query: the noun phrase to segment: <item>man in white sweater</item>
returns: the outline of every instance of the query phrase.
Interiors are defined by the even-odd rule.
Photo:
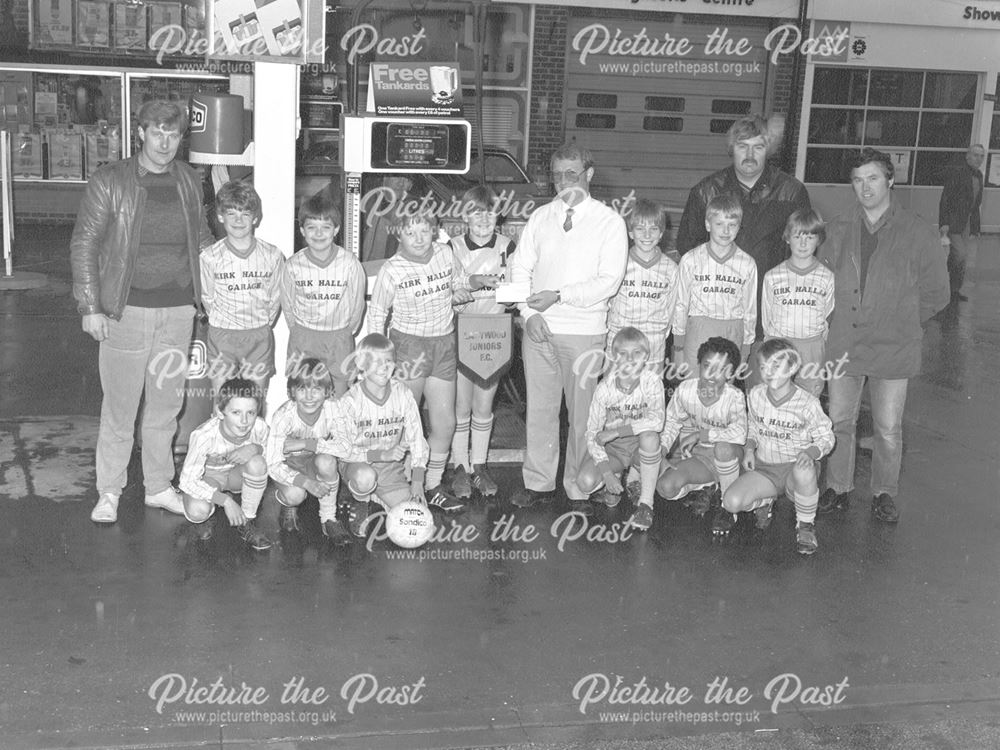
[[[614,211],[590,196],[589,188],[594,172],[591,152],[574,144],[565,144],[551,157],[551,177],[559,197],[530,215],[511,263],[511,282],[530,282],[531,294],[520,307],[524,322],[523,352],[527,397],[527,447],[523,470],[524,489],[513,496],[513,505],[523,507],[553,501],[559,454],[559,417],[561,397],[565,396],[569,417],[569,430],[563,485],[573,510],[592,513],[587,494],[576,485],[576,476],[587,453],[585,438],[588,411],[602,366],[609,300],[617,293],[625,272],[628,249],[625,221]]]

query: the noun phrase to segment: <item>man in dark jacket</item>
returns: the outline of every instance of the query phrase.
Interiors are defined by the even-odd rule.
[[[965,158],[966,164],[950,171],[946,180],[939,204],[939,229],[942,239],[947,238],[949,249],[947,265],[950,279],[951,297],[953,302],[964,301],[968,299],[961,291],[965,276],[966,264],[980,231],[980,209],[983,192],[983,176],[980,170],[985,159],[985,149],[981,144],[970,146]]]
[[[854,484],[857,421],[864,384],[868,383],[874,429],[871,481],[873,516],[882,522],[895,523],[899,514],[893,499],[897,496],[902,454],[902,418],[909,378],[919,374],[924,323],[948,304],[948,284],[944,257],[934,227],[892,199],[893,167],[890,156],[867,147],[855,158],[850,178],[858,201],[856,207],[827,224],[825,241],[819,251],[819,258],[835,272],[835,307],[826,346],[827,360],[838,364],[829,382],[829,410],[837,443],[827,462],[827,489],[820,498],[818,510],[820,514],[847,507]]]
[[[789,215],[798,209],[810,209],[809,195],[802,183],[768,163],[766,158],[780,146],[780,136],[769,129],[768,123],[760,114],[737,119],[728,131],[728,150],[734,164],[704,178],[690,192],[678,230],[676,248],[681,255],[707,241],[708,233],[705,223],[705,213],[708,202],[717,195],[727,193],[740,200],[743,210],[742,224],[736,237],[736,245],[756,260],[758,269],[758,311],[764,274],[785,259],[787,254],[783,234]],[[757,339],[762,339],[762,326],[758,318]]]
[[[134,425],[141,398],[145,395],[141,428],[145,505],[182,514],[182,500],[171,483],[175,473],[171,445],[182,406],[196,303],[200,296],[198,256],[201,248],[213,242],[202,208],[202,186],[195,170],[174,159],[186,124],[185,112],[174,102],[154,101],[145,103],[138,112],[140,153],[97,170],[89,181],[80,206],[70,246],[74,296],[82,317],[82,329],[99,342],[99,366],[103,395],[96,459],[96,476],[99,499],[90,517],[96,522],[114,523],[133,445]]]

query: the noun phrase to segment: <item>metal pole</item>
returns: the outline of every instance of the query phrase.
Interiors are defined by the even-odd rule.
[[[486,169],[484,129],[483,92],[483,74],[482,65],[487,23],[487,12],[488,4],[479,0],[473,5],[474,17],[474,61],[475,97],[477,132],[477,146],[480,164],[479,185],[486,185]]]
[[[12,245],[13,233],[12,186],[12,167],[11,134],[5,130],[0,132],[0,191],[2,195],[3,252],[5,263],[5,276],[9,277],[13,275]]]
[[[785,136],[782,151],[782,169],[789,173],[793,172],[792,164],[797,145],[797,138],[792,134],[797,134],[802,104],[800,93],[804,72],[801,54],[794,54],[792,64],[791,85],[789,97],[788,112],[785,125]],[[799,0],[799,11],[797,25],[804,37],[808,21],[808,0]]]

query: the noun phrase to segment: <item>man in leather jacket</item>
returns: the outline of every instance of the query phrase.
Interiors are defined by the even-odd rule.
[[[195,170],[175,158],[186,123],[185,111],[174,102],[150,101],[138,111],[140,153],[101,168],[90,179],[82,199],[70,245],[74,296],[81,314],[83,330],[99,342],[99,367],[103,396],[96,456],[96,476],[99,499],[90,517],[96,522],[114,523],[133,446],[134,425],[141,397],[144,401],[141,430],[145,505],[182,514],[181,498],[171,484],[175,471],[171,447],[183,401],[196,301],[200,298],[198,256],[201,248],[213,242],[203,211],[201,182]]]
[[[774,133],[763,116],[753,115],[737,119],[727,132],[728,150],[734,164],[703,178],[690,192],[678,230],[676,246],[680,256],[707,241],[708,233],[705,223],[705,213],[708,202],[719,194],[728,193],[740,201],[743,209],[742,223],[736,238],[736,245],[756,260],[758,268],[758,311],[763,280],[766,272],[783,261],[788,256],[783,234],[789,215],[796,210],[810,208],[809,196],[802,183],[768,163],[767,158],[780,146],[780,137]],[[762,340],[762,326],[758,318],[757,339]]]

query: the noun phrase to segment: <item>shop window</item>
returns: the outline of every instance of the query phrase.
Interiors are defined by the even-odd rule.
[[[807,181],[821,183],[845,183],[849,181],[848,166],[852,157],[857,153],[857,149],[831,149],[807,148],[805,172]]]
[[[947,174],[952,168],[959,167],[965,164],[966,146],[961,152],[923,152],[917,164],[913,180],[914,184],[933,185],[942,185]]]
[[[576,115],[575,122],[575,126],[579,128],[598,129],[615,129],[616,117],[613,115],[581,113]]]
[[[711,112],[714,114],[737,115],[745,115],[750,113],[751,109],[751,102],[747,100],[714,99],[711,104]]]
[[[137,126],[136,113],[143,102],[153,99],[173,100],[186,107],[191,94],[200,91],[228,93],[229,80],[218,76],[176,73],[167,75],[125,72],[97,75],[53,67],[31,71],[8,71],[0,76],[0,128],[12,131],[14,156],[13,175],[18,180],[82,181],[89,179],[99,167],[128,155],[140,147],[134,131]],[[187,141],[185,137],[178,152],[180,158],[186,159]]]
[[[911,108],[920,106],[923,73],[918,72],[877,70],[871,72],[868,97],[868,106],[899,107],[906,107]]]
[[[968,148],[973,125],[973,113],[924,113],[921,119],[919,145],[926,146],[953,147],[964,150]]]
[[[821,67],[815,69],[810,111],[805,174],[806,182],[848,183],[847,165],[857,149],[868,146],[888,152],[902,167],[897,174],[896,184],[940,185],[946,167],[961,163],[971,138],[979,77],[973,73]]]
[[[916,138],[918,119],[918,112],[913,112],[882,110],[870,110],[865,118],[865,123],[863,133],[863,144],[875,147],[902,146],[914,145]]]
[[[618,97],[613,94],[583,93],[577,94],[577,107],[589,109],[616,109]]]
[[[683,129],[683,119],[675,117],[660,117],[648,116],[643,118],[643,129],[647,131],[681,132]]]
[[[864,105],[866,96],[868,81],[868,70],[852,68],[816,68],[813,85],[813,102],[825,104],[841,104]]]
[[[928,73],[925,87],[923,103],[925,108],[944,109],[974,109],[977,84],[976,77],[968,74],[938,73]]]
[[[715,134],[726,134],[735,121],[735,119],[726,119],[712,118],[709,123],[709,132]]]
[[[864,113],[860,110],[847,110],[839,109],[814,109],[810,117],[809,126],[809,142],[821,144],[860,144],[862,140],[864,123]]]
[[[685,109],[685,99],[680,97],[650,96],[645,97],[645,109],[648,111],[673,112],[683,112]]]

